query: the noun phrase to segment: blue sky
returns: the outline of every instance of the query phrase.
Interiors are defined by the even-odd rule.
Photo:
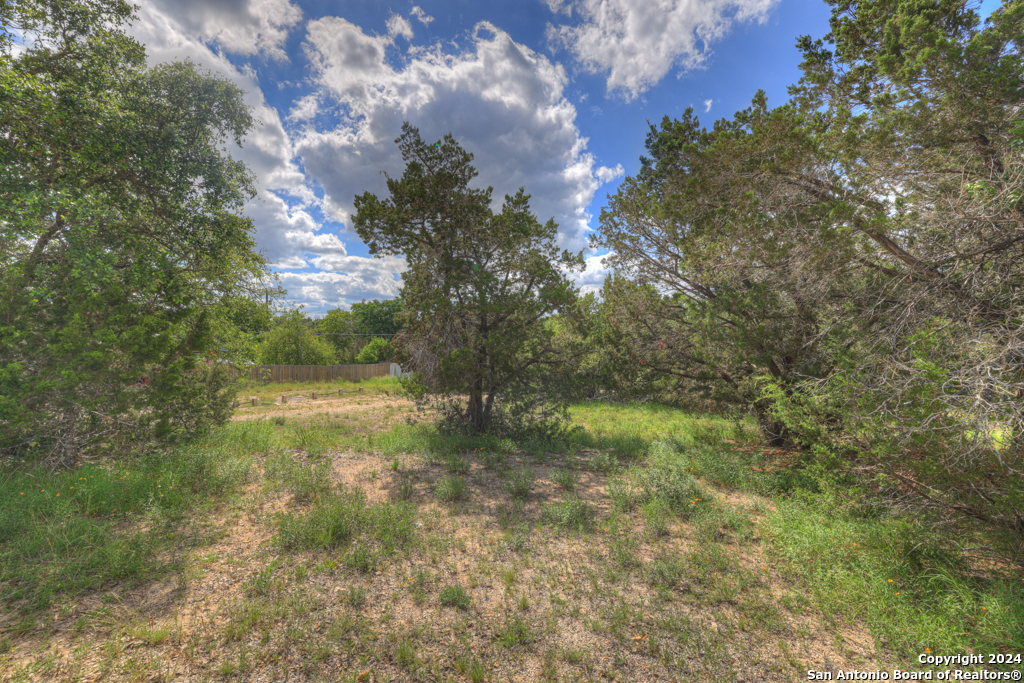
[[[821,38],[828,30],[829,6],[816,0],[530,0],[495,2],[432,0],[374,2],[311,0],[144,0],[130,32],[146,47],[152,63],[188,58],[240,85],[261,124],[232,155],[245,161],[257,177],[259,196],[246,207],[256,226],[259,246],[273,262],[292,305],[302,305],[313,316],[366,299],[395,297],[399,292],[403,258],[373,259],[351,228],[352,197],[367,190],[387,196],[381,170],[398,177],[404,168],[394,141],[404,120],[418,127],[425,139],[434,140],[449,132],[474,156],[481,186],[494,185],[495,209],[505,194],[524,186],[541,221],[555,217],[562,247],[586,251],[588,270],[575,278],[584,291],[598,289],[608,273],[599,253],[587,249],[602,207],[623,177],[637,172],[648,125],[693,106],[707,125],[748,105],[757,88],[765,89],[772,104],[786,100],[786,87],[799,77],[796,37],[805,34]]]

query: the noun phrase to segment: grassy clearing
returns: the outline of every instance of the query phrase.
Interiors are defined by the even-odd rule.
[[[752,424],[678,413],[660,406],[578,406],[572,412],[584,429],[564,443],[515,443],[497,438],[442,438],[427,426],[401,424],[356,439],[321,418],[235,422],[206,441],[173,452],[48,478],[40,472],[6,472],[2,484],[2,586],[8,610],[0,640],[0,672],[5,680],[240,680],[288,675],[291,680],[387,681],[805,680],[807,669],[915,667],[916,654],[1022,650],[1024,615],[1020,583],[983,577],[909,520],[886,517],[848,502],[830,483],[785,466],[788,455],[757,448]],[[169,577],[175,587],[163,600],[150,599]]]
[[[177,568],[176,561],[166,559],[167,551],[202,540],[184,533],[190,519],[229,495],[248,477],[252,452],[265,446],[268,429],[252,425],[232,425],[197,443],[112,464],[88,464],[72,472],[51,473],[43,469],[11,470],[0,473],[0,579],[6,604],[30,611],[46,608],[57,595],[73,595],[121,580],[140,581]]]

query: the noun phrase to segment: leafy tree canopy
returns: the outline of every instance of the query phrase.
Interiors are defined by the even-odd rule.
[[[352,304],[351,309],[358,322],[357,327],[358,332],[371,335],[395,335],[401,328],[399,317],[404,308],[401,298],[391,299],[392,300],[379,301],[375,299],[371,301],[364,301],[360,303]]]
[[[425,143],[416,128],[406,123],[397,142],[407,166],[401,178],[387,178],[390,196],[382,200],[369,192],[355,198],[355,228],[375,256],[404,254],[410,265],[403,278],[404,327],[399,350],[431,394],[442,397],[468,396],[468,407],[450,415],[457,424],[477,434],[494,426],[496,402],[507,401],[506,416],[514,413],[515,394],[532,396],[528,403],[540,406],[545,375],[539,368],[556,360],[550,332],[544,329],[543,318],[566,307],[577,295],[562,269],[583,269],[582,255],[559,250],[555,243],[557,225],[551,220],[542,225],[529,210],[529,197],[522,188],[515,196],[507,196],[500,212],[490,210],[492,187],[484,190],[469,187],[476,174],[471,154],[462,149],[450,134],[432,146]]]
[[[250,174],[221,148],[229,140],[239,144],[254,122],[235,85],[201,71],[187,61],[147,68],[143,48],[120,29],[134,14],[131,5],[120,0],[22,0],[3,3],[0,51],[0,384],[0,446],[13,453],[39,449],[57,462],[71,464],[82,448],[127,434],[169,437],[201,430],[213,414],[223,420],[231,398],[225,381],[201,381],[195,370],[194,356],[214,346],[209,310],[225,297],[263,296],[267,264],[256,252],[251,221],[238,212],[254,191]],[[13,55],[11,40],[18,30],[28,49]],[[129,389],[144,375],[152,380],[147,391]]]
[[[335,364],[337,360],[335,349],[325,338],[314,335],[304,314],[298,310],[288,312],[279,317],[278,325],[263,337],[259,352],[260,362],[264,364],[297,365],[328,365]]]

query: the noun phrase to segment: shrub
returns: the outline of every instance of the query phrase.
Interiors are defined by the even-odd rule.
[[[275,365],[329,365],[336,363],[336,352],[330,342],[323,338],[315,336],[308,327],[301,312],[294,311],[285,316],[279,325],[264,336],[259,355],[260,363]]]
[[[356,357],[356,363],[363,364],[371,364],[384,362],[392,358],[394,354],[391,343],[383,338],[375,337],[365,346],[360,350]]]
[[[577,476],[574,471],[567,469],[560,469],[552,473],[551,478],[552,481],[560,486],[564,491],[573,491],[576,487]]]

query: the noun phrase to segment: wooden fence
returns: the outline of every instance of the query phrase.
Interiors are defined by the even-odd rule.
[[[292,382],[356,381],[376,377],[389,377],[391,362],[373,364],[331,365],[262,365],[252,366],[241,372],[235,370],[234,374],[250,380],[275,383]]]

